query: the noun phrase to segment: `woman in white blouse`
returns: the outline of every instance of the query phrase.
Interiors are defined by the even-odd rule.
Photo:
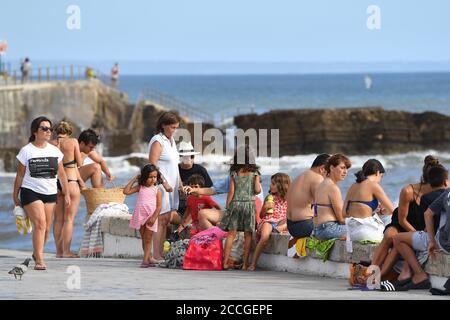
[[[172,190],[168,190],[162,189],[163,195],[161,212],[158,221],[158,229],[154,236],[153,245],[153,255],[156,260],[163,260],[163,244],[166,237],[166,229],[170,222],[180,223],[180,218],[176,211],[179,204],[179,191],[182,186],[178,168],[179,156],[175,142],[174,135],[180,124],[180,119],[176,112],[169,111],[163,113],[158,120],[156,128],[157,134],[153,136],[149,143],[149,163],[156,165]]]

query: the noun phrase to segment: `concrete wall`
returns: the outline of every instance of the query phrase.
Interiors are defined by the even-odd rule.
[[[353,253],[348,253],[346,249],[345,241],[336,241],[329,254],[328,260],[324,262],[317,256],[313,250],[307,249],[307,257],[297,258],[291,258],[287,256],[287,249],[290,236],[287,234],[273,234],[258,263],[258,267],[272,270],[338,278],[349,278],[349,266],[351,262],[368,261],[372,259],[376,245],[364,245],[357,243],[353,243]],[[131,216],[122,216],[120,217],[106,217],[102,219],[102,231],[104,235],[104,254],[106,257],[127,258],[131,257],[142,258],[142,250],[139,232],[128,227]],[[425,271],[431,275],[431,280],[434,287],[441,287],[445,282],[447,277],[450,277],[450,255],[438,253],[435,260],[430,260],[426,263]]]

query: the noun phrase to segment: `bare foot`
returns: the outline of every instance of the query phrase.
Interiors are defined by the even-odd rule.
[[[254,271],[255,269],[255,265],[251,264],[250,266],[247,266],[249,267],[245,270],[250,271]]]
[[[67,254],[63,254],[62,257],[63,258],[80,258],[79,255],[71,252]]]

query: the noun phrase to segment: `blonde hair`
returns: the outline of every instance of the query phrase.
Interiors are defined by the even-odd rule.
[[[64,121],[61,121],[57,126],[55,132],[56,130],[56,134],[64,134],[70,136],[72,133],[72,125],[68,122]]]

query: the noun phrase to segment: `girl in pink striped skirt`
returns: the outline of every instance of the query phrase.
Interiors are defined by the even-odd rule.
[[[141,174],[133,178],[126,186],[123,191],[124,194],[129,195],[139,192],[138,197],[130,223],[130,227],[140,231],[144,255],[143,261],[141,267],[145,268],[154,265],[159,262],[152,257],[151,252],[152,237],[153,233],[157,231],[158,223],[158,216],[159,216],[162,204],[162,194],[160,186],[163,182],[161,175],[156,166],[148,164],[141,169]],[[132,186],[137,182],[137,186]]]

